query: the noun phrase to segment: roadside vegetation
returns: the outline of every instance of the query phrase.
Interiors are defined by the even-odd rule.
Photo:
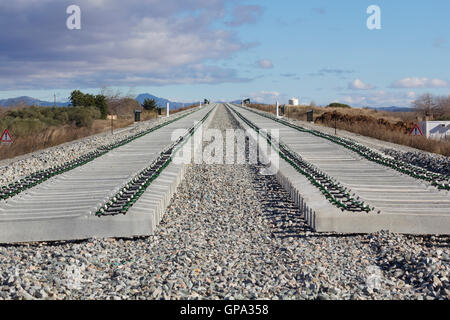
[[[446,97],[437,97],[430,94],[426,94],[421,96],[413,102],[411,112],[399,112],[379,111],[367,108],[353,108],[350,106],[337,103],[333,103],[325,107],[316,106],[315,104],[298,106],[286,106],[284,111],[284,116],[290,119],[307,121],[307,111],[314,110],[314,122],[319,125],[340,129],[381,140],[403,145],[438,154],[450,156],[450,140],[435,140],[420,136],[410,136],[410,133],[416,124],[426,117],[431,120],[450,120],[450,96]],[[276,105],[251,104],[250,107],[260,110],[276,114]]]
[[[50,107],[16,105],[16,106],[0,108],[0,130],[8,129],[13,139],[13,145],[0,145],[0,159],[11,158],[92,135],[111,130],[111,124],[115,129],[128,126],[134,122],[134,110],[142,110],[141,120],[145,121],[157,117],[157,110],[146,110],[140,106],[138,102],[130,97],[122,97],[118,94],[112,94],[105,92],[97,95],[85,94],[78,90],[74,90],[70,96],[71,106],[65,107]],[[112,121],[107,115],[115,115],[116,119]]]

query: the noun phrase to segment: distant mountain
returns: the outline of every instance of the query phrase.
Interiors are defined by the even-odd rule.
[[[140,94],[134,99],[136,100],[141,104],[143,103],[145,99],[153,99],[155,100],[157,105],[161,107],[166,107],[167,102],[171,103],[170,104],[170,109],[178,109],[183,107],[184,106],[189,106],[195,104],[199,104],[199,102],[183,103],[177,102],[173,102],[167,99],[158,97],[155,96],[147,93],[142,93],[144,94]]]
[[[391,106],[391,107],[373,108],[370,109],[374,109],[380,111],[398,112],[410,112],[415,111],[411,108],[405,107],[401,107]]]
[[[36,106],[54,106],[54,102],[44,101],[36,99],[31,97],[26,96],[23,96],[19,97],[0,100],[0,106],[5,107],[13,106],[17,105]],[[56,106],[60,107],[63,106],[67,106],[71,103],[69,102],[58,102],[57,101]]]
[[[25,96],[20,96],[22,97],[11,98],[0,100],[0,107],[6,107],[18,105],[35,106],[53,106],[55,102],[45,101],[39,100],[31,97]],[[136,97],[136,99],[141,105],[145,99],[154,99],[158,106],[165,107],[167,102],[169,102],[171,109],[177,109],[194,104],[198,104],[199,102],[186,103],[174,102],[164,98],[157,97],[151,94],[145,93],[146,94],[141,94]],[[69,106],[71,102],[57,102],[55,105],[59,107],[64,106]]]

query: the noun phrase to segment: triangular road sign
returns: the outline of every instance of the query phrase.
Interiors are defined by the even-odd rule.
[[[1,137],[1,143],[8,143],[8,144],[13,142],[10,134],[8,130],[6,129],[5,129]]]
[[[412,131],[411,130],[410,136],[423,136],[423,134],[418,124],[415,124],[415,126]]]

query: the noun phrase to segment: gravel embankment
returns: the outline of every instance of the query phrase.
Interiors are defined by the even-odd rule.
[[[22,178],[34,172],[47,169],[59,165],[77,158],[95,150],[101,146],[111,144],[148,129],[173,118],[159,118],[141,123],[137,123],[132,127],[117,129],[113,136],[108,132],[99,134],[40,151],[24,156],[20,156],[17,161],[6,160],[0,161],[0,187]],[[177,117],[192,110],[177,113],[174,117]]]
[[[273,177],[259,175],[259,166],[237,165],[201,165],[190,165],[185,177],[155,235],[147,238],[124,240],[97,240],[50,244],[0,246],[0,298],[15,299],[49,298],[54,299],[323,299],[450,299],[450,237],[416,237],[391,234],[382,232],[370,235],[321,234],[312,232],[301,219],[299,211]],[[210,126],[223,130],[237,125],[221,106]]]
[[[450,176],[450,158],[445,156],[417,151],[418,152],[404,152],[386,148],[386,149],[381,150],[386,154],[394,158],[395,159],[404,161],[412,164],[426,169],[432,172],[443,174]]]

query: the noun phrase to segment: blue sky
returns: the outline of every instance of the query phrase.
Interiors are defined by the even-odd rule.
[[[145,92],[179,101],[194,101],[205,97],[215,100],[232,100],[247,97],[259,102],[272,103],[277,100],[284,104],[290,97],[299,97],[301,102],[313,102],[323,105],[335,101],[344,102],[356,106],[409,106],[413,99],[425,92],[441,95],[450,95],[450,2],[445,0],[415,1],[367,1],[357,0],[335,1],[307,1],[281,0],[277,1],[201,0],[82,0],[76,1],[54,0],[19,0],[0,4],[0,99],[25,95],[51,101],[55,92],[59,101],[64,101],[73,88],[97,94],[103,86],[130,96]],[[68,30],[65,25],[68,16],[65,11],[71,3],[81,7],[81,30]],[[381,10],[381,30],[368,30],[366,8],[371,5],[378,5]]]

